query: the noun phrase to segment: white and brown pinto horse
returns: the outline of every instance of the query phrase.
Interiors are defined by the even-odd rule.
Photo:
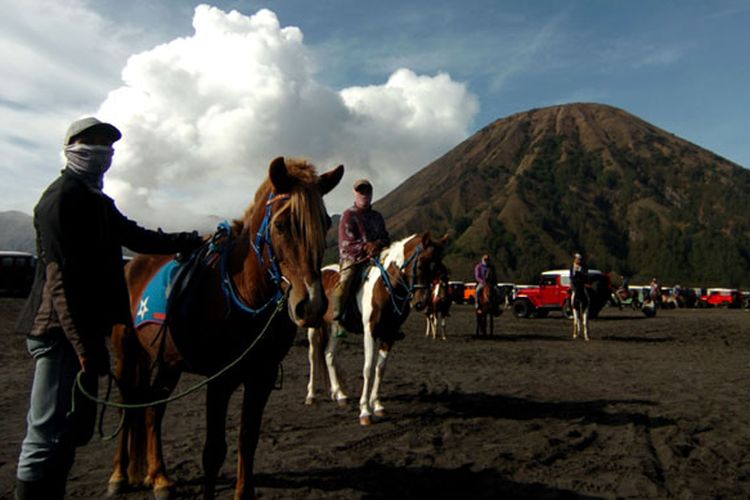
[[[446,274],[440,274],[433,282],[429,299],[425,310],[426,320],[426,327],[425,336],[436,340],[439,331],[442,340],[446,340],[446,319],[450,314],[450,309],[452,301],[448,291],[448,283]]]
[[[406,319],[412,305],[419,311],[425,307],[429,298],[429,287],[436,269],[442,265],[441,260],[447,237],[434,241],[428,232],[422,235],[413,235],[395,242],[381,252],[377,264],[369,268],[360,286],[352,296],[361,314],[361,318],[346,318],[340,326],[332,322],[331,295],[339,279],[339,273],[333,268],[329,267],[323,270],[323,284],[329,299],[329,306],[322,328],[308,328],[310,372],[306,404],[312,404],[315,400],[315,383],[323,364],[324,356],[331,398],[341,406],[345,406],[348,398],[342,387],[337,371],[336,363],[337,345],[339,339],[337,329],[342,327],[348,331],[362,333],[364,348],[363,385],[359,405],[360,409],[359,418],[361,425],[371,425],[372,415],[383,416],[386,411],[380,399],[380,388],[386,368],[388,355],[400,334],[400,327]]]

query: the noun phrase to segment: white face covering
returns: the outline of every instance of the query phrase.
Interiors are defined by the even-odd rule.
[[[88,184],[100,190],[103,185],[103,175],[108,170],[111,165],[114,150],[111,146],[92,145],[78,143],[65,146],[64,151],[67,161],[66,168],[70,170],[81,178]]]

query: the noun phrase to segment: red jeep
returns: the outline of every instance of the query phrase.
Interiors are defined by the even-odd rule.
[[[739,308],[742,306],[743,298],[741,293],[737,289],[719,288],[708,288],[706,294],[700,297],[699,307],[718,307]]]
[[[512,305],[513,313],[517,318],[540,317],[546,317],[550,311],[561,310],[566,317],[572,317],[570,305],[570,283],[569,270],[555,270],[544,272],[540,275],[539,286],[519,287]],[[592,292],[589,316],[595,318],[601,309],[605,305],[611,294],[611,285],[609,276],[597,270],[589,269],[589,284]]]

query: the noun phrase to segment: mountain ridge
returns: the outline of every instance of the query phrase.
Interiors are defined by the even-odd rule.
[[[469,278],[474,263],[485,250],[494,255],[504,279],[529,281],[545,268],[567,266],[573,251],[583,251],[595,265],[618,273],[645,279],[651,275],[688,283],[700,281],[722,284],[750,284],[749,225],[742,217],[750,208],[750,172],[738,165],[620,109],[601,104],[577,103],[530,110],[494,121],[410,177],[376,203],[394,233],[421,231],[452,232],[455,241],[446,260],[457,278]],[[723,265],[708,262],[714,250]],[[656,246],[673,248],[667,256]]]

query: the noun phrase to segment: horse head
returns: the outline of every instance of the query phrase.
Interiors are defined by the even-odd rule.
[[[269,169],[269,178],[256,195],[255,206],[265,206],[265,210],[256,210],[252,224],[258,235],[255,245],[261,256],[269,256],[265,263],[267,270],[276,271],[287,285],[289,317],[300,327],[313,327],[319,325],[327,308],[327,301],[321,281],[321,269],[325,248],[326,234],[332,223],[324,205],[323,196],[334,188],[342,178],[344,169],[341,165],[322,175],[317,175],[314,167],[305,161],[280,158],[272,160]],[[267,249],[258,249],[259,243],[267,243]]]
[[[428,304],[431,299],[432,284],[435,278],[441,274],[447,272],[442,262],[443,253],[448,241],[448,236],[446,235],[438,239],[433,239],[429,232],[425,232],[414,246],[412,255],[415,260],[413,275],[413,286],[414,290],[412,300],[412,306],[418,311],[422,311]]]

